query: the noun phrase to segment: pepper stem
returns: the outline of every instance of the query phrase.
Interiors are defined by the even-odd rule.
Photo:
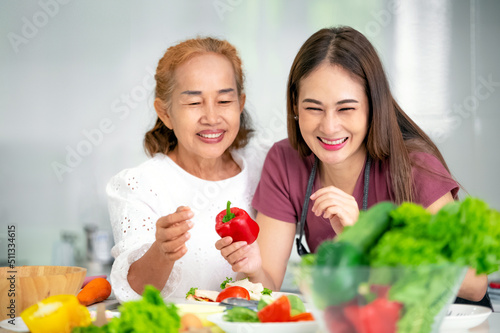
[[[222,222],[226,223],[227,222],[228,222],[233,218],[235,217],[235,214],[231,213],[230,208],[231,203],[229,200],[227,203],[226,215],[223,218]]]

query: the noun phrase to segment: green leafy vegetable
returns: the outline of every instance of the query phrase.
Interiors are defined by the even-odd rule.
[[[226,311],[224,315],[224,320],[231,322],[259,322],[259,319],[256,312],[250,309],[243,307],[233,307],[233,308]]]
[[[113,318],[110,322],[102,327],[98,328],[91,326],[83,328],[76,328],[72,333],[125,333],[148,332],[155,333],[178,332],[180,325],[180,318],[178,314],[178,308],[172,303],[165,304],[158,290],[152,286],[149,285],[145,287],[141,300],[125,302],[119,307],[120,317]]]
[[[391,219],[391,229],[385,232],[377,244],[371,249],[369,261],[371,266],[394,266],[398,265],[413,266],[419,265],[452,263],[461,266],[468,266],[476,269],[478,274],[490,274],[498,269],[500,262],[500,213],[489,208],[486,203],[479,199],[473,198],[467,198],[462,202],[454,202],[444,206],[437,214],[432,215],[420,206],[410,203],[404,203],[390,213]]]
[[[264,290],[260,293],[263,295],[270,295],[272,294],[272,290],[269,289],[264,287]]]
[[[468,198],[461,202],[454,202],[446,205],[437,214],[432,215],[420,206],[406,202],[391,212],[391,229],[384,234],[379,241],[370,251],[370,265],[375,267],[394,266],[413,266],[413,270],[406,269],[406,273],[399,277],[392,285],[389,295],[391,299],[402,302],[405,306],[404,314],[398,324],[400,332],[412,332],[412,327],[419,327],[423,330],[430,330],[436,315],[456,294],[457,282],[462,280],[465,266],[475,268],[478,274],[488,274],[497,270],[500,262],[500,217],[498,212],[490,209],[485,202],[474,198]],[[416,325],[415,320],[421,321]]]
[[[317,306],[324,308],[329,305],[347,304],[360,292],[355,286],[383,286],[389,290],[387,296],[389,300],[398,302],[404,305],[398,325],[398,332],[410,333],[429,332],[437,314],[454,299],[467,267],[474,268],[478,274],[488,274],[498,270],[500,263],[500,212],[489,208],[485,202],[479,199],[470,197],[460,202],[453,202],[446,205],[436,214],[431,214],[421,206],[411,203],[404,203],[397,207],[375,205],[365,213],[361,213],[358,221],[354,226],[346,228],[334,241],[327,241],[319,245],[316,256],[304,258],[301,267],[304,270],[308,269],[313,279],[313,298]]]
[[[220,287],[221,289],[225,289],[226,288],[226,284],[228,283],[235,282],[231,277],[226,277],[226,279],[221,283]]]
[[[195,288],[193,287],[186,293],[186,297],[187,299],[189,295],[195,296],[195,291],[199,288]]]

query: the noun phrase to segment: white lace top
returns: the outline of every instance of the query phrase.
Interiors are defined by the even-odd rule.
[[[215,247],[215,242],[220,238],[215,231],[215,216],[225,208],[228,200],[236,207],[244,209],[255,219],[255,210],[250,206],[260,175],[267,150],[267,147],[252,144],[253,139],[245,148],[232,152],[233,159],[237,162],[242,171],[234,177],[220,181],[209,181],[198,178],[188,173],[164,154],[157,154],[152,158],[137,167],[124,170],[112,178],[107,186],[109,209],[115,244],[111,251],[115,260],[112,267],[110,279],[116,297],[120,302],[141,298],[128,284],[127,275],[131,264],[143,256],[155,239],[155,226],[158,218],[175,212],[178,206],[189,206],[195,215],[192,219],[194,226],[190,231],[191,237],[186,244],[189,251],[175,263],[169,278],[161,293],[164,298],[175,298],[184,297],[191,287],[212,290],[219,290],[221,282],[227,277],[235,278],[236,274]]]

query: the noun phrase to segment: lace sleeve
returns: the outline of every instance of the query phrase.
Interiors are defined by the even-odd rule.
[[[154,188],[150,186],[137,170],[131,169],[123,171],[111,179],[106,190],[108,197],[109,213],[115,244],[111,252],[115,259],[110,276],[112,287],[117,299],[121,302],[141,297],[130,286],[127,278],[129,269],[132,263],[141,258],[149,249],[155,240],[156,222],[160,216],[158,196]],[[180,269],[175,265],[162,292],[163,297],[168,297],[180,282]]]

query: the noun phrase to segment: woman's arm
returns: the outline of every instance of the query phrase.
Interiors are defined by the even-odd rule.
[[[282,285],[292,248],[296,230],[296,224],[280,221],[267,216],[258,212],[256,219],[261,229],[257,241],[260,249],[260,253],[262,260],[262,269],[255,274],[248,276],[251,282],[261,281],[265,281],[269,288],[278,292]]]
[[[130,266],[127,279],[132,289],[139,294],[142,294],[145,285],[150,284],[160,290],[163,289],[169,277],[176,260],[180,259],[188,251],[185,243],[190,237],[189,231],[192,227],[192,223],[189,219],[193,217],[193,212],[187,207],[180,206],[175,213],[162,217],[157,221],[156,230],[155,241],[147,252]]]
[[[261,213],[257,213],[256,222],[259,224],[260,230],[257,241],[249,245],[244,242],[238,242],[232,243],[232,239],[228,237],[223,238],[216,242],[216,248],[221,251],[221,254],[232,266],[233,271],[239,273],[238,278],[248,277],[250,281],[255,283],[260,282],[267,288],[276,291],[280,290],[283,281],[294,240],[296,225],[292,223],[285,222],[271,218]]]
[[[139,259],[133,263],[132,263],[128,272],[127,279],[131,287],[137,294],[142,295],[145,285],[150,284],[159,290],[163,289],[169,277],[175,262],[167,260],[162,254],[156,241],[155,241],[147,252]]]
[[[468,300],[476,302],[481,300],[484,296],[487,290],[487,275],[476,275],[475,269],[469,269],[460,288],[457,296]],[[437,213],[442,207],[449,203],[454,201],[452,196],[450,192],[449,192],[443,196],[430,205],[427,209],[429,211],[433,214]]]

